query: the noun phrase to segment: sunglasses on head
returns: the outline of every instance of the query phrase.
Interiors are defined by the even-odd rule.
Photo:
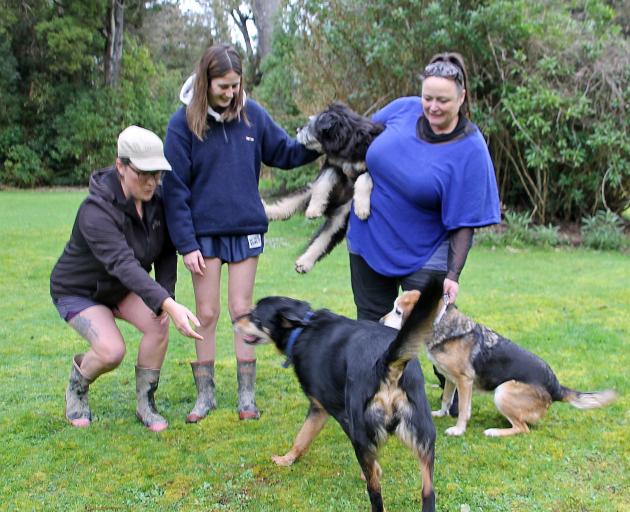
[[[437,61],[426,66],[421,76],[424,79],[431,77],[438,77],[451,79],[463,86],[464,82],[463,74],[460,68],[452,62],[444,61]]]

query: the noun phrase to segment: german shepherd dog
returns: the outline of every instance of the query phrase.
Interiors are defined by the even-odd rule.
[[[586,409],[601,407],[613,402],[617,395],[615,391],[583,392],[572,390],[561,385],[553,371],[544,360],[463,314],[453,305],[444,305],[436,318],[433,334],[425,333],[422,340],[426,347],[429,358],[446,380],[442,398],[441,409],[433,412],[433,416],[442,417],[447,415],[456,388],[459,394],[459,414],[457,424],[444,432],[449,435],[463,435],[471,415],[472,393],[474,387],[487,391],[494,391],[494,401],[497,408],[511,424],[511,428],[493,428],[485,430],[484,434],[491,437],[506,436],[529,432],[528,425],[540,421],[553,401],[567,402],[577,408]],[[394,309],[382,319],[384,324],[399,329],[410,317],[421,294],[416,290],[405,292],[395,300]],[[438,301],[434,311],[440,310]]]
[[[394,434],[411,449],[420,462],[422,477],[422,511],[435,511],[433,483],[435,432],[424,388],[423,374],[417,358],[421,338],[432,329],[431,312],[435,296],[441,294],[441,288],[426,291],[399,332],[373,322],[352,320],[324,309],[313,311],[308,303],[285,297],[267,297],[260,300],[249,314],[235,321],[235,328],[250,345],[273,342],[294,366],[298,380],[310,403],[306,418],[291,448],[285,455],[271,457],[275,464],[288,467],[303,454],[324,426],[329,415],[337,421],[350,440],[366,481],[372,511],[384,511],[380,482],[382,472],[377,460],[378,450],[390,434]]]
[[[324,216],[326,220],[312,237],[305,252],[295,262],[295,270],[300,273],[309,272],[316,262],[331,252],[345,237],[350,207],[353,197],[355,212],[359,218],[366,219],[370,212],[370,195],[372,188],[372,180],[366,171],[365,156],[369,145],[384,129],[382,124],[375,123],[353,111],[343,103],[335,102],[322,112],[310,118],[309,122],[297,132],[297,140],[308,148],[324,153],[325,158],[317,178],[309,185],[269,205],[265,204],[265,210],[269,220],[285,220],[303,210],[308,218]]]

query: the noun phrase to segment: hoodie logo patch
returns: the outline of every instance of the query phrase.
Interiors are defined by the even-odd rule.
[[[161,225],[161,224],[160,220],[154,220],[152,224],[152,230],[155,231],[159,229]]]
[[[245,137],[246,141],[250,142],[254,142],[256,140],[253,137],[247,136]]]

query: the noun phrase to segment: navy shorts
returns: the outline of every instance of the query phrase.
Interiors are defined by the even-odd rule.
[[[101,304],[89,298],[77,296],[61,296],[63,297],[53,298],[53,302],[59,314],[64,321],[68,322],[87,308]]]
[[[239,262],[249,258],[258,256],[263,252],[264,246],[264,234],[253,234],[251,235],[219,236],[212,236],[200,237],[198,241],[201,247],[201,252],[204,258],[219,258],[223,262]]]

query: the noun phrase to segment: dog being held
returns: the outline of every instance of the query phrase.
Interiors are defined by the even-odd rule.
[[[306,419],[291,448],[284,456],[274,456],[273,461],[278,465],[289,466],[303,454],[331,416],[339,423],[351,442],[367,483],[367,488],[373,512],[383,510],[380,480],[382,472],[377,460],[378,449],[392,433],[409,447],[419,460],[422,472],[422,510],[426,512],[435,510],[433,479],[435,432],[424,388],[423,374],[417,357],[422,337],[432,330],[432,308],[441,294],[441,287],[427,290],[399,332],[373,322],[352,320],[325,310],[312,311],[308,303],[285,297],[268,297],[260,300],[250,314],[236,320],[235,327],[248,344],[274,343],[293,365],[301,386],[310,403]]]
[[[463,435],[471,415],[472,396],[473,386],[485,391],[494,391],[494,401],[497,408],[510,422],[512,428],[493,428],[483,431],[486,436],[506,436],[529,432],[528,425],[540,421],[553,401],[567,402],[577,408],[586,409],[601,407],[613,402],[617,395],[615,391],[583,392],[572,390],[561,385],[553,371],[544,360],[532,353],[461,313],[454,305],[448,305],[436,318],[433,334],[424,334],[422,341],[425,345],[429,359],[446,379],[440,410],[432,412],[433,416],[447,416],[456,388],[459,395],[459,415],[456,425],[444,431],[449,435]],[[420,292],[413,290],[405,292],[396,299],[393,310],[383,317],[382,321],[385,325],[396,328],[404,326],[420,297]]]
[[[308,148],[324,153],[325,159],[315,180],[306,187],[271,204],[265,204],[265,210],[269,220],[286,220],[298,212],[304,211],[307,218],[313,218],[322,216],[326,219],[311,239],[306,250],[296,261],[295,268],[298,273],[305,273],[310,271],[316,262],[331,252],[334,247],[342,241],[345,236],[351,203],[354,197],[355,214],[362,219],[366,219],[370,212],[370,196],[372,188],[372,180],[366,171],[365,156],[369,145],[384,129],[383,124],[375,123],[353,111],[343,103],[335,102],[319,114],[312,116],[307,124],[298,131],[297,140]]]

